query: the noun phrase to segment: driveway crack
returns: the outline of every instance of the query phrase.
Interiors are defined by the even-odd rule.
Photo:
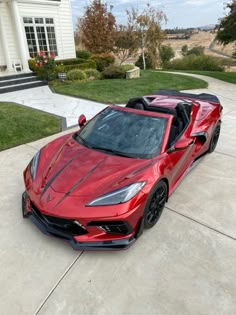
[[[212,227],[204,223],[199,221],[184,214],[177,211],[166,206],[165,207],[166,209],[177,214],[194,222],[215,232],[224,236],[233,240],[236,240],[236,238],[223,232]]]
[[[215,153],[218,154],[223,155],[229,157],[236,158],[236,156],[234,155],[221,152],[220,152],[216,150]]]
[[[84,252],[83,250],[70,265],[65,271],[53,287],[48,294],[41,304],[38,308],[34,315],[38,315],[41,310],[50,297],[59,285],[69,272],[79,259],[81,257]]]

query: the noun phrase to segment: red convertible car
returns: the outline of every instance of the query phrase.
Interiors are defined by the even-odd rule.
[[[158,221],[169,197],[194,163],[205,154],[213,152],[217,144],[220,132],[222,107],[217,97],[209,94],[196,95],[167,90],[163,90],[151,95],[131,99],[125,107],[117,106],[108,106],[87,123],[84,114],[79,117],[80,130],[63,136],[46,145],[37,153],[24,171],[25,191],[22,197],[22,204],[23,216],[31,219],[43,233],[67,240],[75,249],[84,250],[97,250],[102,249],[111,250],[128,248],[142,233],[144,228],[152,228]]]

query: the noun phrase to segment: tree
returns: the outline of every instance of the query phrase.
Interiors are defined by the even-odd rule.
[[[81,22],[81,18],[78,18],[77,24],[77,28],[75,32],[74,33],[74,39],[76,47],[76,49],[80,49],[83,48],[81,49],[85,48],[83,47],[84,45],[82,43],[82,37]]]
[[[221,19],[218,28],[218,32],[216,38],[219,42],[225,45],[230,44],[228,43],[236,41],[236,0],[234,0],[229,3],[225,6],[230,10],[228,14],[228,15]]]
[[[188,51],[188,46],[187,45],[183,45],[181,51],[182,55],[185,56],[187,55]]]
[[[121,64],[129,58],[136,55],[138,50],[138,40],[136,34],[135,34],[133,26],[128,23],[128,26],[120,25],[117,28],[114,51],[120,60],[120,64]]]
[[[113,49],[115,41],[115,23],[116,21],[114,16],[112,13],[112,5],[109,11],[107,4],[102,4],[100,0],[93,0],[91,4],[86,7],[85,13],[80,22],[80,24],[82,35],[82,42],[88,50],[94,53],[98,53],[111,52]]]
[[[152,59],[150,55],[146,53],[145,54],[145,63],[146,69],[152,69],[153,67]],[[143,58],[143,57],[141,54],[136,62],[135,61],[135,66],[139,67],[140,69],[144,69]]]
[[[153,66],[155,67],[158,59],[159,52],[159,48],[161,44],[165,37],[165,33],[161,29],[161,25],[163,21],[167,21],[166,14],[165,16],[164,12],[147,4],[146,8],[140,13],[137,9],[132,8],[131,11],[127,10],[128,19],[128,23],[134,26],[134,30],[139,40],[139,45],[141,50],[143,61],[144,71],[146,68],[145,57],[145,53],[148,53],[151,57],[153,62]]]
[[[186,55],[194,55],[199,56],[204,54],[204,49],[206,49],[202,46],[196,46],[188,50]]]
[[[174,57],[175,55],[173,48],[169,45],[161,45],[159,50],[160,54],[161,62],[162,60],[162,65],[164,65]]]

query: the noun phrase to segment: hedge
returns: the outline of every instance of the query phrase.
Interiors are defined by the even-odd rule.
[[[103,77],[106,79],[124,79],[125,77],[126,72],[122,66],[110,65],[112,66],[107,67],[103,72]]]
[[[58,65],[62,64],[65,65],[69,65],[82,64],[88,62],[88,60],[87,59],[79,58],[74,58],[72,59],[65,59],[57,60],[54,62]]]
[[[66,65],[64,67],[64,72],[67,72],[74,69],[86,70],[87,69],[96,69],[96,63],[92,60],[87,60],[87,62],[82,64]]]
[[[97,70],[101,72],[105,70],[105,68],[106,68],[115,63],[115,57],[112,55],[108,53],[104,53],[102,54],[97,54],[92,56],[91,59],[95,61],[96,63]]]
[[[76,56],[77,58],[88,59],[90,58],[92,54],[88,51],[86,50],[79,50],[77,51],[76,52]]]

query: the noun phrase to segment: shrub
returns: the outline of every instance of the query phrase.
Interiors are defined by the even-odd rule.
[[[236,66],[236,60],[232,58],[231,58],[215,57],[214,55],[214,59],[219,63],[219,65],[228,67],[232,66]]]
[[[46,53],[42,51],[38,52],[35,58],[29,60],[29,66],[32,71],[36,72],[37,75],[43,79],[48,80],[52,79],[51,78],[50,73],[52,73],[54,70],[56,66],[55,61],[55,55],[49,52],[47,53]]]
[[[110,65],[112,66],[107,67],[103,72],[103,77],[106,79],[121,79],[125,78],[125,74],[126,72],[123,68],[122,70],[122,66]]]
[[[88,51],[86,50],[79,50],[77,51],[76,52],[76,56],[77,58],[88,59],[90,58],[92,54]]]
[[[56,65],[56,66],[51,72],[50,70],[49,77],[50,75],[50,80],[53,80],[58,79],[58,74],[61,73],[65,72],[64,69],[64,65]]]
[[[35,71],[35,59],[33,58],[34,59],[29,59],[28,61],[29,67],[31,71]]]
[[[86,73],[85,75],[84,71],[77,69],[73,69],[75,70],[70,70],[67,74],[67,79],[70,80],[85,80],[86,78]]]
[[[67,72],[74,69],[86,70],[87,69],[96,69],[96,63],[92,60],[87,60],[87,62],[82,64],[69,65],[65,65],[64,68],[64,72]]]
[[[90,69],[96,69],[96,62],[93,60],[87,60],[87,62],[79,65],[77,65],[79,69],[83,70]]]
[[[70,59],[65,59],[57,60],[56,63],[57,64],[69,65],[80,64],[86,63],[88,60],[80,58],[74,58]]]
[[[100,77],[100,72],[95,69],[87,69],[84,71],[88,79],[90,78],[99,79]]]
[[[115,66],[117,65],[112,65],[106,68],[103,72],[103,77],[106,79],[122,79],[126,77],[126,72],[130,70],[134,69],[134,65],[126,64],[128,65]]]
[[[147,69],[152,69],[152,59],[150,55],[149,54],[145,54],[146,68]],[[141,54],[135,64],[135,66],[139,67],[141,69],[145,68],[143,66],[143,59]]]
[[[165,66],[166,69],[183,70],[193,70],[212,71],[224,71],[223,65],[219,64],[218,60],[213,57],[204,55],[197,56],[195,55],[190,55],[180,59],[176,59],[171,62],[168,62]]]
[[[234,53],[233,51],[232,58],[236,58],[236,50]]]
[[[134,65],[130,64],[124,64],[126,65],[121,65],[122,70],[125,72],[130,71],[128,70],[133,70],[134,69]]]
[[[194,55],[199,56],[204,54],[204,47],[202,46],[197,46],[193,47],[194,48],[188,50],[186,54],[189,55]]]
[[[115,63],[115,57],[110,54],[104,53],[102,54],[97,54],[92,56],[91,59],[95,61],[96,63],[97,70],[101,72],[106,68]]]
[[[188,51],[188,44],[187,46],[186,44],[182,46],[181,51],[182,55],[185,56],[187,55]]]
[[[173,49],[170,45],[162,45],[159,50],[161,61],[163,66],[166,62],[167,62],[171,60],[175,55],[175,53]]]

